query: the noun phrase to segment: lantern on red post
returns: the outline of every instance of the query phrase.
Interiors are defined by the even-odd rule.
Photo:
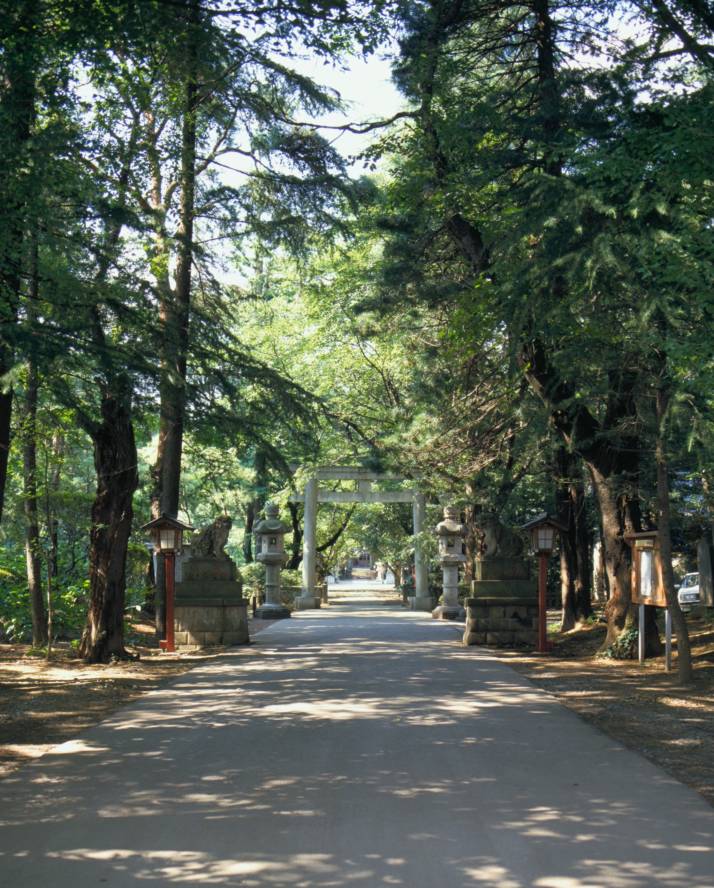
[[[547,653],[550,649],[547,639],[547,604],[546,599],[547,577],[547,563],[557,541],[558,533],[566,533],[568,528],[556,519],[544,512],[523,525],[521,529],[529,532],[532,549],[539,557],[538,608],[538,640],[537,653]]]
[[[155,553],[164,557],[164,570],[166,621],[166,638],[159,642],[161,648],[169,652],[175,652],[174,628],[175,554],[181,551],[184,531],[193,531],[194,528],[162,513],[160,517],[142,526],[142,531],[151,531]]]

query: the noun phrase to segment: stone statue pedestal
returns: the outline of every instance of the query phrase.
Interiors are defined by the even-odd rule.
[[[536,581],[530,575],[530,562],[522,558],[493,557],[476,561],[476,578],[472,583],[472,596],[466,599],[466,626],[463,638],[464,645],[480,644],[507,648],[535,647],[537,642],[537,628],[538,606]]]
[[[434,598],[431,596],[411,596],[407,599],[410,610],[419,611],[432,611],[434,607]]]
[[[303,589],[300,596],[294,599],[294,609],[298,611],[302,610],[319,609],[321,605],[321,597]]]
[[[207,556],[195,554],[182,563],[182,580],[176,584],[175,599],[175,645],[181,649],[196,649],[218,645],[235,645],[249,643],[247,602],[242,595],[242,581],[234,563],[228,556]]]

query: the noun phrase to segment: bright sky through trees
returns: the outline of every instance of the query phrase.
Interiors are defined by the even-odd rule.
[[[333,113],[317,118],[316,122],[331,126],[341,126],[348,122],[357,123],[389,118],[404,107],[405,101],[392,82],[390,69],[391,61],[385,52],[363,58],[355,56],[345,59],[345,67],[340,67],[316,57],[307,59],[294,65],[300,72],[311,77],[317,82],[335,89],[341,96],[346,109],[344,114]],[[334,145],[345,158],[357,156],[375,137],[375,131],[363,135],[347,132],[335,132]],[[352,175],[359,175],[362,171],[362,163],[358,162],[351,167]]]

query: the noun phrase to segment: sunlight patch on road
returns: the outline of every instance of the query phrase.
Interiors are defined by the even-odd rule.
[[[353,701],[341,699],[328,699],[323,701],[274,704],[263,707],[260,711],[265,714],[288,715],[298,715],[313,719],[327,719],[333,721],[342,721],[360,717],[377,717],[380,713],[380,701],[369,702]]]
[[[465,869],[465,874],[476,883],[482,883],[487,885],[491,888],[524,888],[524,883],[511,877],[507,870],[503,867],[497,864],[479,864],[478,866]]]
[[[91,743],[81,739],[74,739],[63,743],[52,748],[51,753],[59,755],[67,755],[81,753],[107,753],[113,751],[107,746],[102,746]]]
[[[137,851],[129,849],[107,849],[78,848],[57,852],[48,852],[47,856],[53,859],[76,862],[96,862],[112,865],[114,870],[125,874],[130,873],[133,879],[149,880],[164,879],[173,883],[210,884],[226,884],[226,879],[240,879],[242,888],[250,888],[268,883],[308,886],[315,883],[313,879],[339,877],[339,885],[350,881],[371,879],[374,875],[372,870],[361,868],[345,872],[338,867],[331,855],[303,853],[289,855],[280,861],[259,859],[242,860],[214,858],[201,851],[157,850]]]

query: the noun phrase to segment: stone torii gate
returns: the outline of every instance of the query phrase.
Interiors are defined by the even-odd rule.
[[[415,488],[392,491],[373,490],[372,485],[374,481],[402,481],[407,480],[399,476],[384,474],[361,468],[333,466],[318,468],[306,484],[304,496],[295,497],[294,501],[304,502],[304,527],[302,573],[303,579],[301,594],[295,601],[296,609],[311,609],[319,606],[319,598],[316,593],[316,524],[318,503],[392,503],[407,502],[413,505],[413,530],[415,537],[415,596],[411,601],[415,610],[432,610],[433,603],[428,591],[428,566],[418,544],[417,536],[423,529],[426,502],[424,494]],[[319,482],[331,480],[348,480],[357,482],[358,491],[333,491],[320,489]]]

